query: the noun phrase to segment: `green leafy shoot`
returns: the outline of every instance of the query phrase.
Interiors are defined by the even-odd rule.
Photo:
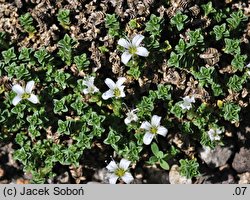
[[[33,24],[33,19],[30,13],[26,13],[26,14],[21,15],[19,19],[21,24],[21,25],[28,34],[29,32],[30,37],[34,35],[33,34],[37,31],[36,30]]]
[[[70,21],[70,10],[64,9],[59,9],[58,16],[57,14],[57,19],[62,27],[65,29],[69,29],[69,27],[71,22]]]
[[[180,31],[183,29],[186,22],[188,18],[188,16],[184,14],[180,13],[182,12],[177,12],[175,16],[172,18],[171,17],[170,23],[171,25],[176,26],[177,30]]]
[[[182,159],[178,162],[180,162],[180,171],[181,175],[187,178],[188,179],[192,179],[194,177],[198,177],[196,176],[200,175],[199,170],[199,164],[196,159],[189,160],[187,159]]]
[[[165,154],[161,151],[159,149],[156,143],[152,143],[151,146],[151,151],[153,152],[154,156],[151,156],[149,159],[148,163],[151,164],[159,163],[162,169],[167,170],[169,170],[169,166],[167,162],[166,161],[167,157],[168,159],[168,154]]]

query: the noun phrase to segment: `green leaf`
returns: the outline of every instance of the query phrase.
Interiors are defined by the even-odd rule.
[[[225,53],[234,55],[235,54],[240,54],[241,51],[240,46],[240,40],[238,39],[233,39],[225,38],[225,48],[223,49]]]
[[[181,119],[183,115],[183,111],[181,107],[180,108],[180,104],[183,102],[179,102],[175,104],[171,107],[171,108],[170,112],[175,115],[175,117],[179,118],[180,119]]]
[[[69,29],[70,21],[70,10],[64,9],[59,9],[58,16],[57,14],[57,19],[62,27],[66,29]]]
[[[224,37],[229,37],[229,32],[226,27],[226,24],[224,23],[221,25],[215,25],[213,28],[213,33],[215,34],[216,38],[217,41],[222,39]]]
[[[237,54],[235,55],[234,56],[234,57],[231,63],[231,64],[233,68],[233,69],[241,71],[243,71],[243,70],[245,66],[245,62],[247,58],[247,55],[243,55]]]
[[[230,102],[225,102],[227,103],[224,103],[222,108],[222,112],[224,119],[229,121],[232,122],[238,122],[239,120],[239,113],[241,109],[242,108],[238,105]]]
[[[169,170],[169,165],[165,160],[161,159],[160,162],[161,169],[162,168],[165,170]]]
[[[74,62],[76,65],[78,70],[80,71],[85,69],[90,65],[90,61],[87,59],[87,55],[84,53],[78,56],[75,56],[74,58]]]
[[[22,15],[19,18],[21,25],[24,29],[27,32],[31,34],[36,32],[36,30],[34,26],[33,25],[33,19],[30,13],[26,13]]]
[[[43,65],[48,64],[46,63],[52,60],[52,59],[51,57],[45,48],[41,48],[34,53],[34,57],[37,58],[38,62]]]
[[[197,29],[194,31],[190,31],[188,32],[189,40],[188,44],[187,45],[188,48],[199,45],[199,44],[203,44],[204,42],[204,36],[203,36],[200,28],[198,29]]]
[[[104,141],[104,144],[107,144],[112,146],[113,145],[117,143],[121,138],[120,134],[118,134],[115,130],[110,127],[109,128],[110,130],[108,136]]]
[[[242,77],[235,75],[233,75],[233,76],[229,78],[229,80],[227,84],[228,88],[234,92],[240,92],[242,90],[242,86],[245,81],[246,80]]]
[[[105,27],[108,28],[108,34],[113,37],[118,36],[119,36],[120,28],[120,24],[118,20],[116,15],[114,14],[106,14],[105,23]]]
[[[216,10],[214,9],[211,1],[210,1],[206,4],[202,4],[201,6],[204,11],[205,15],[206,16],[207,16],[211,13],[216,13]]]
[[[76,40],[72,38],[67,34],[65,34],[64,38],[58,42],[59,51],[58,54],[65,63],[69,66],[70,66],[72,62],[72,58],[73,48],[76,46],[77,42]]]
[[[4,51],[2,51],[2,55],[4,59],[4,61],[6,64],[10,62],[11,61],[13,61],[17,59],[15,52],[14,47],[9,48],[8,50]]]
[[[32,50],[34,49],[30,48],[23,47],[20,52],[18,59],[20,60],[27,61],[31,61],[31,53],[34,51]]]
[[[190,179],[199,175],[200,174],[198,168],[199,168],[199,164],[196,159],[191,160],[185,159],[186,160],[182,159],[178,162],[180,162],[180,171],[181,175],[187,178],[188,179]]]
[[[174,67],[179,68],[180,66],[180,56],[174,52],[171,52],[170,57],[168,61],[168,65],[171,67]]]
[[[156,36],[160,36],[162,30],[161,26],[163,22],[163,19],[160,17],[155,16],[157,15],[151,14],[150,19],[145,25],[146,25],[145,31],[149,32],[151,35]]]
[[[146,163],[151,164],[156,164],[154,163],[158,162],[158,158],[156,156],[152,156],[148,159],[150,160]]]
[[[234,12],[231,14],[230,13],[230,18],[226,19],[227,23],[228,21],[229,26],[231,29],[235,29],[239,26],[241,22],[245,21],[249,18],[246,16],[245,16],[242,10],[238,10],[240,11]]]
[[[186,21],[188,18],[188,16],[184,14],[182,14],[182,13],[178,11],[172,19],[171,17],[170,23],[171,25],[175,25],[177,27],[178,31],[181,31],[184,27],[184,25]]]
[[[159,149],[156,143],[155,142],[151,144],[151,150],[155,156],[157,156],[159,151]]]

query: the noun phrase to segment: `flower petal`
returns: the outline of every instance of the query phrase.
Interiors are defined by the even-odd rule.
[[[187,102],[182,102],[184,103],[180,104],[180,107],[184,110],[190,110],[192,106],[193,105]]]
[[[118,167],[116,163],[114,162],[116,161],[111,161],[106,167],[110,172],[114,172]]]
[[[183,98],[184,102],[188,104],[195,103],[195,100],[194,96],[189,97],[191,96],[187,96]]]
[[[90,93],[89,92],[88,88],[84,88],[86,89],[83,89],[83,93],[86,94]]]
[[[19,84],[15,84],[17,85],[12,86],[12,90],[16,93],[21,96],[24,92],[24,90]]]
[[[112,184],[116,184],[118,177],[117,175],[113,174],[111,174],[109,178],[109,183]]]
[[[102,98],[105,100],[109,99],[110,98],[114,97],[114,95],[113,90],[110,90],[106,91],[106,92],[102,94]]]
[[[145,145],[149,145],[152,141],[154,137],[154,134],[152,134],[148,132],[146,132],[143,138],[143,142]]]
[[[136,54],[140,56],[147,57],[149,54],[148,50],[144,47],[138,47],[137,50]]]
[[[123,160],[122,158],[119,164],[119,168],[121,168],[125,170],[127,170],[131,162],[132,161],[127,160],[123,158]]]
[[[30,94],[31,93],[35,83],[34,81],[29,81],[26,86],[25,91],[25,92]]]
[[[37,96],[33,94],[31,94],[31,96],[27,99],[34,104],[37,104],[39,101]]]
[[[116,83],[115,85],[114,81],[109,78],[107,78],[105,79],[105,83],[112,91],[115,87],[116,89]]]
[[[131,123],[132,119],[128,117],[126,118],[125,118],[124,122],[126,125],[130,123]]]
[[[94,86],[94,89],[92,93],[100,92],[99,91],[99,89],[98,88]]]
[[[123,38],[122,38],[118,40],[118,45],[119,45],[127,49],[131,46],[131,43],[127,40]]]
[[[130,174],[132,173],[126,172],[125,172],[124,176],[121,177],[121,178],[124,182],[128,184],[132,182],[134,179],[132,175]]]
[[[161,117],[157,115],[153,115],[152,119],[151,120],[151,125],[154,126],[158,127],[160,124]]]
[[[121,87],[122,85],[126,80],[126,78],[124,77],[119,77],[116,83],[117,88],[118,87]]]
[[[94,81],[95,77],[92,77],[92,76],[88,78],[88,82],[92,83],[93,85],[94,83]]]
[[[152,125],[148,122],[146,121],[142,123],[140,127],[141,129],[150,130],[151,126]]]
[[[122,54],[121,59],[121,61],[126,65],[128,63],[132,56],[128,51],[126,51]]]
[[[160,126],[159,128],[158,126],[157,134],[161,135],[165,137],[167,135],[168,131],[168,129],[162,126]]]
[[[194,96],[191,96],[190,98],[190,102],[193,103],[195,103],[195,99]]]
[[[21,96],[17,95],[18,96],[14,97],[13,101],[12,99],[12,103],[15,107],[22,99]]]
[[[137,34],[137,36],[136,34],[132,40],[132,45],[137,46],[139,46],[142,41],[144,38],[144,36],[139,34]]]

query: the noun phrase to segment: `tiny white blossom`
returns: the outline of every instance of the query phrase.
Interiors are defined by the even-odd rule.
[[[13,105],[16,106],[21,100],[26,99],[35,104],[37,104],[39,101],[37,96],[31,93],[35,83],[34,81],[29,81],[24,89],[23,87],[22,87],[18,84],[16,84],[12,86],[12,90],[17,94],[12,101]]]
[[[220,137],[220,134],[223,132],[219,129],[210,129],[208,132],[209,137],[211,141],[218,140],[222,139]]]
[[[110,173],[109,176],[109,183],[112,184],[116,184],[117,180],[120,179],[124,181],[124,182],[128,184],[132,182],[134,179],[132,175],[128,172],[128,168],[131,162],[125,159],[121,159],[121,160],[118,166],[115,162],[116,161],[111,161],[106,168],[107,168]]]
[[[138,119],[138,117],[135,112],[137,111],[137,109],[133,109],[135,110],[132,110],[127,113],[126,114],[127,117],[126,117],[124,121],[126,125],[132,122],[133,121],[135,121],[135,123]]]
[[[250,68],[250,64],[249,62],[246,66],[246,67]]]
[[[140,44],[144,38],[144,36],[138,34],[133,37],[132,42],[123,38],[119,39],[118,44],[126,49],[123,53],[121,57],[121,61],[126,65],[131,58],[132,56],[137,55],[145,57],[147,57],[149,54],[148,50],[144,47],[141,47]]]
[[[146,132],[143,138],[143,143],[147,145],[149,145],[153,139],[157,134],[161,135],[165,137],[167,134],[168,133],[168,129],[162,126],[160,126],[160,123],[161,117],[157,116],[158,115],[153,115],[153,117],[151,119],[151,123],[150,123],[147,121],[143,122],[140,127],[142,129],[146,130]]]
[[[183,98],[183,103],[181,104],[180,105],[181,108],[185,110],[190,110],[192,106],[192,103],[195,103],[195,98],[193,96],[189,97],[191,96],[187,96]]]
[[[99,90],[94,84],[94,81],[95,77],[89,77],[85,80],[83,80],[83,85],[87,86],[88,87],[84,89],[83,92],[85,94],[90,94],[88,93],[93,94],[100,91]]]
[[[115,97],[116,99],[121,97],[125,97],[124,88],[126,87],[122,85],[126,80],[127,79],[123,77],[119,77],[116,83],[114,83],[114,81],[109,78],[107,78],[105,79],[105,83],[109,88],[109,90],[104,93],[103,93],[102,97],[105,101],[106,100],[110,98]]]

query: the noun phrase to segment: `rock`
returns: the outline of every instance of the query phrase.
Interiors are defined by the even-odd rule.
[[[240,179],[238,183],[239,184],[250,184],[250,173],[248,172],[241,174],[238,175]]]
[[[233,161],[232,166],[235,170],[236,171],[238,172],[236,173],[241,173],[250,172],[250,150],[243,147],[241,147],[239,152],[237,153],[236,154]]]
[[[88,182],[85,184],[102,184],[100,182],[92,181]]]
[[[233,148],[232,146],[228,147],[226,147],[216,146],[213,150],[207,147],[203,147],[203,148],[199,150],[199,153],[202,160],[211,168],[216,168],[222,166],[226,164],[228,160],[231,156],[233,152],[232,150]]]
[[[179,170],[179,166],[177,165],[173,165],[170,170],[169,175],[169,180],[170,184],[192,184],[192,180],[191,179],[187,179],[186,177],[181,176]]]
[[[208,167],[204,168],[201,174],[202,174],[202,176],[198,176],[196,181],[195,184],[235,184],[239,183],[235,180],[235,173],[234,171],[229,164],[227,164],[223,166],[212,170]]]
[[[167,171],[162,169],[159,169],[151,167],[147,169],[146,168],[146,173],[144,174],[147,174],[146,183],[149,184],[169,184],[169,175]]]
[[[93,181],[98,182],[105,183],[109,183],[108,174],[108,170],[106,168],[102,168],[102,169],[97,170],[94,175],[93,177]]]

